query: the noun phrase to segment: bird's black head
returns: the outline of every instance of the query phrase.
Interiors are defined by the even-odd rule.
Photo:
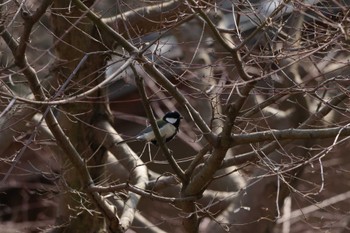
[[[163,120],[173,125],[177,128],[179,127],[180,123],[180,121],[183,117],[176,111],[171,111],[173,112],[168,112],[164,115]]]

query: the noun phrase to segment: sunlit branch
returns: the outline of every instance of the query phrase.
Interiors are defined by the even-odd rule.
[[[147,168],[140,158],[129,148],[127,144],[117,145],[117,142],[122,140],[121,138],[115,130],[106,119],[96,119],[95,127],[96,125],[95,134],[95,138],[99,144],[103,144],[105,148],[107,148],[130,173],[130,183],[142,189],[146,189],[146,184],[148,180]],[[137,205],[140,199],[140,195],[133,193],[129,193],[129,196],[124,206],[123,212],[120,218],[120,222],[123,229],[128,229],[134,217]]]
[[[163,30],[173,26],[173,24],[178,22],[188,16],[185,14],[187,7],[182,1],[177,0],[173,0],[150,6],[142,7],[125,12],[118,15],[114,17],[107,18],[103,18],[102,21],[119,33],[125,36],[128,36],[132,38],[159,30]],[[135,28],[133,25],[142,25],[142,27]]]

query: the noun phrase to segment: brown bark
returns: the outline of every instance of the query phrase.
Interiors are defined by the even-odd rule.
[[[66,85],[63,92],[65,96],[81,93],[93,87],[99,83],[104,76],[101,70],[105,63],[106,56],[102,53],[92,53],[98,51],[103,51],[101,44],[94,38],[97,33],[96,29],[93,23],[85,17],[84,13],[73,6],[70,6],[71,1],[66,1],[58,0],[53,2],[51,15],[54,37],[55,54],[57,58],[53,67],[53,75],[59,86]],[[101,163],[104,150],[94,151],[99,147],[92,142],[91,125],[96,118],[102,115],[107,116],[108,112],[108,107],[104,104],[106,96],[103,92],[97,92],[92,95],[88,96],[88,99],[82,103],[76,102],[60,106],[57,118],[59,123],[78,152],[87,162],[87,166],[93,166]],[[66,161],[64,155],[60,158],[63,169],[62,186],[67,192],[62,191],[58,212],[58,224],[63,224],[64,232],[96,232],[102,228],[102,220],[96,216],[81,209],[82,204],[89,209],[94,207],[79,194],[67,190],[68,187],[78,190],[82,188],[77,171]],[[101,176],[102,172],[100,169],[90,169],[90,173],[93,179]],[[93,4],[93,1],[85,1],[86,4]]]

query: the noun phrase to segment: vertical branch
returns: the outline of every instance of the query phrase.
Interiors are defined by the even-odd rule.
[[[234,102],[229,104],[226,111],[226,118],[223,130],[219,139],[218,146],[214,148],[212,155],[208,158],[203,167],[197,173],[193,175],[189,184],[184,186],[181,193],[182,197],[192,196],[204,192],[204,191],[211,181],[214,174],[220,167],[223,160],[227,152],[231,145],[231,132],[236,118],[241,108],[245,102],[250,92],[254,86],[253,82],[246,84],[241,92],[241,97]],[[183,202],[182,208],[189,215],[184,219],[183,224],[186,230],[190,232],[197,232],[192,229],[198,229],[198,218],[195,205],[193,202]]]

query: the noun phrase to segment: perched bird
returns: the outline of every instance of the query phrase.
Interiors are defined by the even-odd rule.
[[[158,119],[156,122],[159,129],[160,134],[166,143],[167,142],[174,138],[178,131],[181,119],[183,119],[183,117],[176,111],[171,111],[173,112],[168,112],[164,115],[162,119]],[[147,127],[134,137],[131,138],[117,143],[118,144],[126,143],[134,141],[144,141],[151,142],[155,145],[157,145],[157,141],[151,125]]]

